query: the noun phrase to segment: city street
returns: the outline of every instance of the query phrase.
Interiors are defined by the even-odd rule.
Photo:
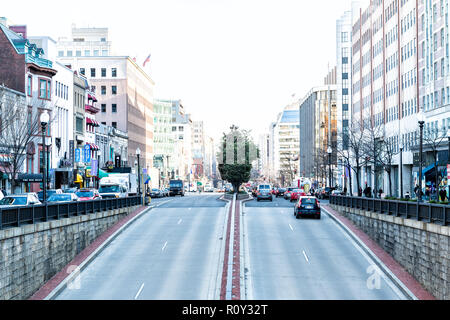
[[[133,223],[105,248],[95,260],[81,273],[76,286],[64,290],[56,299],[219,299],[225,241],[226,222],[228,205],[218,199],[219,194],[188,194],[184,197],[152,199],[153,209]],[[240,299],[273,299],[277,300],[336,299],[406,299],[382,273],[375,273],[371,261],[328,215],[323,212],[321,220],[309,219],[295,219],[293,212],[294,204],[282,198],[274,198],[273,202],[252,200],[246,203],[242,211],[243,235],[241,246],[245,278]],[[379,280],[379,287],[372,285]]]
[[[357,246],[322,209],[321,220],[304,218],[296,219],[293,214],[294,204],[282,198],[273,198],[273,202],[265,201],[258,202],[254,200],[245,203],[243,210],[244,250],[245,281],[247,289],[246,299],[272,299],[295,300],[314,299],[404,299],[400,292],[389,285],[390,281],[381,275],[379,288],[369,289],[367,283],[370,276],[369,284],[374,278],[374,273],[372,269],[368,269],[372,264]],[[322,200],[326,204],[329,200]]]
[[[218,195],[205,195],[186,194],[185,197],[164,198],[152,200],[152,205],[158,205],[134,222],[103,250],[99,256],[80,274],[79,288],[65,289],[56,299],[119,299],[123,300],[138,299],[218,299],[220,290],[221,258],[227,203],[217,200]]]

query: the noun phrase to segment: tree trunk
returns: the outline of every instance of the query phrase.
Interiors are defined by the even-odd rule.
[[[389,169],[388,173],[389,185],[389,196],[392,196],[392,185],[391,176],[391,172]]]
[[[239,188],[240,184],[235,183],[231,184],[233,185],[234,193],[238,193],[239,192]]]
[[[357,183],[358,197],[359,195],[359,191],[361,187],[360,182],[360,170],[361,170],[359,166],[358,165],[356,172]]]

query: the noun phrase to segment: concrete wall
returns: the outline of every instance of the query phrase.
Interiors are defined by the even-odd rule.
[[[408,219],[375,213],[353,208],[348,208],[330,204],[330,207],[339,212],[349,219],[358,227],[375,241],[429,291],[434,296],[438,299],[446,300],[450,300],[450,227]]]
[[[8,229],[0,230],[0,300],[17,299],[27,299],[73,259],[79,253],[110,227],[123,217],[137,209],[137,206],[69,218]]]

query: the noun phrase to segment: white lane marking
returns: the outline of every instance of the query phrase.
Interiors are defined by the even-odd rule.
[[[289,224],[290,229],[293,231],[293,226],[292,228],[291,224]]]
[[[136,300],[142,291],[144,287],[145,283],[142,283],[142,284],[134,299]]]
[[[188,208],[189,212],[192,208]]]
[[[163,252],[166,247],[168,242],[166,241],[164,245],[161,250],[162,250]]]
[[[309,260],[304,250],[303,249],[303,254],[307,262],[309,263]]]
[[[179,224],[177,225],[181,224],[182,220],[183,219],[180,219],[177,224]]]

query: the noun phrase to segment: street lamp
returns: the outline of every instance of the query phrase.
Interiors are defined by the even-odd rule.
[[[97,187],[99,190],[100,186],[100,171],[99,173],[100,169],[100,164],[101,154],[102,154],[101,150],[98,150],[97,153],[97,182],[98,180]]]
[[[46,174],[47,176],[47,189],[50,189],[49,184],[50,181],[48,180],[52,180],[50,178],[49,172],[51,164],[49,157],[50,154],[49,153],[50,146],[52,145],[52,141],[51,137],[45,137],[46,152],[47,158],[46,162],[47,170]]]
[[[140,157],[141,151],[138,146],[138,148],[136,150],[137,161],[138,169],[138,194],[141,195],[141,185],[140,168]]]
[[[329,173],[329,186],[331,189],[331,159],[332,149],[330,145],[327,150],[328,156]]]
[[[47,181],[46,170],[47,172],[45,149],[46,149],[45,136],[46,127],[50,119],[49,115],[46,110],[40,115],[40,119],[42,130],[42,141],[43,161],[43,200],[45,204],[47,201],[46,197],[47,185]]]
[[[424,116],[422,110],[418,115],[417,117],[420,130],[420,140],[419,159],[419,187],[418,202],[422,202],[422,172],[423,152],[423,129],[425,121],[424,120]]]
[[[403,198],[403,167],[402,158],[402,154],[404,147],[403,142],[401,142],[399,147],[400,151],[399,157],[400,157],[400,191],[400,198]]]
[[[450,126],[447,131],[448,141],[448,153],[447,170],[447,177],[449,176],[449,172],[450,156]],[[450,199],[450,181],[447,180],[447,184],[449,189],[447,198]]]

